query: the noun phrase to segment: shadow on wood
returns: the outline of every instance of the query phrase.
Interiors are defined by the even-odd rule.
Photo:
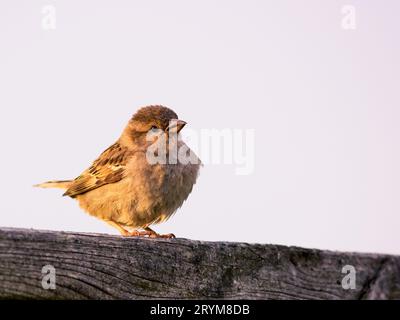
[[[334,252],[283,246],[240,243],[195,241],[184,239],[143,239],[104,235],[0,228],[0,298],[67,299],[334,299],[400,299],[400,257],[387,255]],[[42,288],[42,268],[47,265],[55,266],[56,289],[46,289]],[[353,266],[355,270],[355,289],[343,289],[342,281],[346,274],[341,272],[345,265]]]

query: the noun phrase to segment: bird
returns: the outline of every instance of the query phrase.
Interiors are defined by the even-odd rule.
[[[131,118],[117,141],[104,151],[89,167],[73,180],[54,180],[35,185],[35,187],[50,188],[59,188],[65,191],[63,195],[77,200],[81,208],[88,213],[104,221],[119,231],[122,236],[132,236],[158,238],[175,238],[174,233],[159,234],[149,226],[166,221],[180,208],[191,192],[199,174],[199,170],[202,165],[200,159],[185,143],[181,138],[180,132],[187,122],[179,119],[176,113],[170,108],[160,105],[149,105],[139,109]],[[183,154],[184,162],[180,159]]]

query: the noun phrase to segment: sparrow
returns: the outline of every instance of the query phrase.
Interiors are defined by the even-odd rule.
[[[73,180],[65,180],[49,181],[35,186],[45,188],[58,188],[66,190],[63,196],[67,196],[77,200],[81,208],[88,213],[104,221],[116,229],[124,236],[140,236],[156,238],[175,238],[173,234],[159,234],[150,228],[151,225],[163,222],[172,216],[188,197],[198,177],[201,161],[187,145],[181,139],[180,132],[187,122],[179,119],[173,110],[161,105],[151,105],[139,109],[129,121],[118,140],[103,152],[83,173]],[[180,159],[183,154],[184,162]]]

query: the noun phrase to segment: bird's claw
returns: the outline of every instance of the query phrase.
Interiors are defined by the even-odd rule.
[[[131,237],[140,237],[159,238],[164,238],[169,239],[176,238],[174,234],[171,233],[167,234],[159,234],[154,231],[150,231],[146,230],[142,231],[135,230],[133,231],[125,233],[124,236]]]
[[[149,231],[143,231],[133,230],[135,231],[128,232],[125,234],[123,235],[130,237],[144,237],[148,236],[150,237],[152,233]]]
[[[161,234],[155,233],[151,235],[150,234],[150,238],[164,238],[169,239],[176,238],[175,235],[171,233],[167,234]]]

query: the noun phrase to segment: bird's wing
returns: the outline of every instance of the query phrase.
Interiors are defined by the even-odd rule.
[[[86,170],[79,176],[75,179],[64,194],[66,196],[75,197],[102,186],[120,181],[125,175],[125,169],[128,160],[132,154],[127,148],[122,146],[117,142],[102,153],[97,160],[94,161],[91,167]]]

